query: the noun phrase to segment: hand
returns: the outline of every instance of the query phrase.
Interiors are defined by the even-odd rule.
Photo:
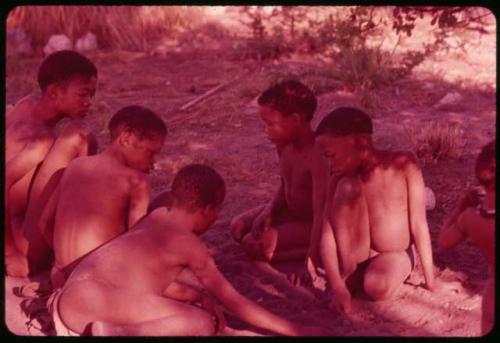
[[[216,319],[217,325],[216,329],[216,333],[221,333],[225,327],[226,323],[223,312],[221,307],[215,303],[212,299],[207,296],[203,296],[201,300],[201,307],[205,309],[213,315]]]
[[[346,314],[350,314],[352,309],[351,304],[351,295],[347,288],[343,287],[337,289],[332,292],[332,299],[330,302],[329,307],[332,309],[336,310],[341,313]]]
[[[300,270],[295,273],[292,273],[289,280],[293,285],[298,286],[310,284],[316,288],[321,288],[319,274],[325,275],[324,270],[316,266],[317,264],[313,262],[312,256],[307,256],[305,265]]]
[[[446,281],[439,279],[435,279],[433,284],[430,288],[428,284],[427,287],[430,291],[435,293],[446,292],[452,292],[459,293],[463,291],[463,287],[460,281]]]
[[[254,239],[259,240],[264,232],[271,227],[271,215],[269,211],[265,211],[260,214],[260,215],[256,217],[252,225],[251,233],[254,238]]]

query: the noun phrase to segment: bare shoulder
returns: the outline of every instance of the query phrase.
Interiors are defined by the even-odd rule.
[[[389,166],[407,172],[411,172],[420,171],[419,163],[417,157],[410,151],[392,151],[385,153],[385,163]]]
[[[362,194],[362,186],[361,182],[358,177],[352,176],[342,176],[337,182],[335,188],[334,198],[335,202],[339,202],[352,201],[358,199]]]
[[[134,169],[128,168],[127,173],[126,171],[127,176],[127,180],[129,184],[131,191],[138,191],[149,190],[149,182],[145,174]]]

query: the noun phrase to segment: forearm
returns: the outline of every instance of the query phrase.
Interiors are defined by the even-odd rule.
[[[330,225],[326,223],[322,224],[327,226],[322,229],[320,244],[320,254],[322,263],[325,270],[327,280],[331,291],[334,292],[340,288],[346,288],[345,283],[340,273],[338,254],[335,238],[333,232]]]
[[[238,294],[236,294],[231,297],[236,300],[229,304],[225,304],[226,308],[241,319],[250,324],[258,327],[270,330],[279,334],[290,336],[298,335],[299,331],[296,325],[285,319],[269,311],[255,303]]]
[[[419,234],[415,235],[414,239],[417,251],[419,255],[426,283],[428,288],[431,289],[434,287],[434,269],[432,251],[430,237],[427,226],[419,230]]]

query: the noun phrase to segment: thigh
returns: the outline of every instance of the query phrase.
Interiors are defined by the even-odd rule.
[[[371,259],[367,265],[364,274],[364,279],[370,278],[376,282],[385,285],[389,289],[393,289],[403,283],[410,274],[412,269],[412,261],[409,255],[406,251],[400,252],[380,253]]]
[[[264,210],[265,206],[266,205],[260,205],[244,212],[236,216],[232,221],[233,223],[238,221],[242,221],[247,228],[251,228],[253,222],[258,215]]]
[[[277,251],[285,249],[295,248],[308,247],[309,245],[312,223],[307,221],[291,221],[293,222],[288,222],[277,225],[272,229],[276,230],[277,236],[276,249]]]
[[[69,281],[61,295],[58,308],[61,318],[70,329],[81,333],[87,324],[96,320],[109,322],[119,325],[137,324],[162,318],[174,316],[188,318],[197,314],[202,310],[196,307],[151,293],[143,293],[133,290],[116,287],[100,281],[88,279],[79,281]]]

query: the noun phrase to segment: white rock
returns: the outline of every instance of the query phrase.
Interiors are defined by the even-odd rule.
[[[80,52],[84,52],[93,51],[97,50],[98,46],[97,43],[97,39],[95,35],[90,32],[89,32],[84,35],[78,39],[75,45],[75,49]]]
[[[463,98],[462,95],[456,92],[452,92],[447,94],[437,103],[436,107],[441,107],[445,106],[456,105],[460,102],[461,102]]]
[[[23,29],[19,28],[12,28],[7,30],[7,44],[6,48],[7,56],[25,55],[30,56],[33,54],[33,49],[31,43],[31,39],[27,33]]]
[[[52,35],[43,49],[45,55],[47,56],[57,51],[64,50],[71,50],[73,49],[73,45],[71,40],[66,35],[62,34],[58,34],[56,35]]]
[[[425,187],[425,202],[426,210],[432,210],[435,208],[436,202],[436,198],[431,188]]]

